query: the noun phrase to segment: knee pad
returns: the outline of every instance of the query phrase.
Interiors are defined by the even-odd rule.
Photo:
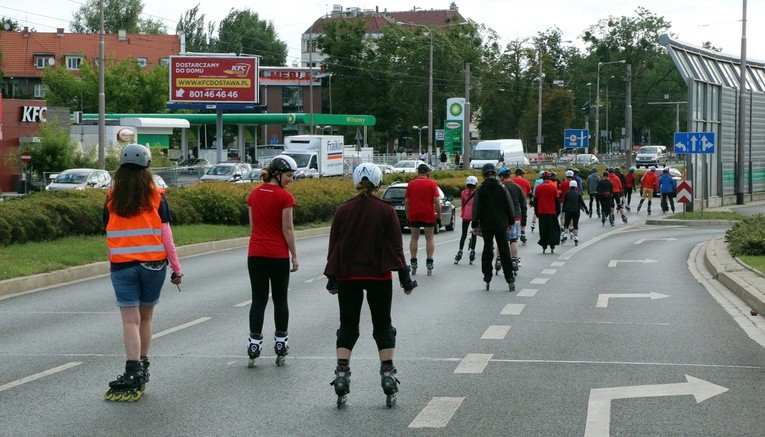
[[[355,329],[351,328],[344,328],[341,326],[336,333],[337,337],[336,346],[338,348],[344,348],[352,350],[359,336],[359,331],[357,326]]]
[[[393,326],[388,329],[385,329],[380,331],[376,330],[373,331],[373,337],[375,340],[379,351],[380,350],[390,348],[395,348],[396,340],[396,330]]]

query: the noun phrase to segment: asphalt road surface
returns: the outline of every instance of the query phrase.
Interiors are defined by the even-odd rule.
[[[299,239],[300,270],[290,277],[290,354],[284,367],[276,367],[270,346],[252,369],[245,367],[250,293],[244,249],[182,259],[185,275],[181,293],[168,282],[155,315],[155,338],[151,351],[151,379],[140,402],[104,402],[107,383],[123,371],[124,359],[120,319],[108,277],[101,277],[0,300],[0,435],[331,435],[638,436],[761,436],[765,389],[765,323],[705,273],[699,261],[699,245],[725,232],[721,227],[643,226],[644,215],[630,214],[628,223],[602,227],[599,220],[583,218],[581,243],[576,247],[570,242],[545,255],[530,232],[528,246],[521,247],[522,264],[516,292],[507,293],[503,278],[494,278],[491,291],[485,291],[478,263],[453,265],[460,230],[437,234],[434,276],[416,275],[420,285],[409,297],[395,289],[392,320],[398,331],[396,364],[401,383],[397,406],[388,410],[380,384],[379,366],[366,307],[362,318],[361,335],[351,360],[352,382],[347,406],[337,410],[333,388],[335,333],[339,323],[336,299],[325,291],[324,267],[327,237]],[[272,306],[268,307],[264,332],[273,331]],[[424,268],[424,239],[418,255]]]

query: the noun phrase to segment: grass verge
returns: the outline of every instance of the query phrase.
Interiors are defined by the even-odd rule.
[[[751,256],[746,255],[738,257],[749,266],[757,270],[761,274],[765,274],[765,256]]]
[[[49,272],[85,264],[107,260],[106,240],[104,236],[82,236],[66,238],[48,242],[40,242],[0,247],[0,280]],[[250,228],[246,226],[207,225],[195,225],[173,226],[174,241],[178,246],[250,236]]]
[[[691,212],[685,212],[677,213],[667,217],[668,219],[691,220],[742,220],[746,217],[738,212],[724,211],[695,211]]]

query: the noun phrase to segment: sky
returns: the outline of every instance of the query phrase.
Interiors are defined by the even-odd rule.
[[[740,57],[741,48],[743,0],[648,0],[636,1],[614,0],[455,0],[460,12],[464,17],[496,30],[503,44],[513,40],[528,38],[554,27],[561,29],[564,40],[571,40],[582,48],[580,36],[587,28],[608,17],[634,16],[634,11],[640,6],[670,22],[677,40],[699,46],[706,40],[729,56]],[[287,65],[299,63],[301,34],[317,19],[331,12],[335,5],[392,11],[411,10],[415,7],[423,9],[448,9],[451,2],[447,0],[336,0],[331,2],[312,0],[295,0],[290,3],[268,0],[144,0],[144,16],[165,21],[169,33],[173,32],[181,15],[196,4],[200,4],[200,14],[205,14],[206,22],[219,22],[233,9],[242,10],[248,8],[262,19],[273,22],[279,39],[287,43],[288,49]],[[3,0],[0,4],[0,15],[14,19],[22,26],[28,26],[42,32],[55,32],[56,28],[64,27],[68,32],[73,13],[83,4],[85,0]],[[747,59],[765,61],[765,0],[747,1]]]

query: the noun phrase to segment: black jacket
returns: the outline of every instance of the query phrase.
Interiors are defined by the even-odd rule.
[[[563,200],[562,211],[565,213],[574,215],[579,213],[580,209],[586,211],[587,209],[582,197],[581,193],[574,189],[564,194]]]
[[[525,196],[522,188],[516,183],[509,179],[501,184],[507,189],[511,196],[512,201],[515,214],[515,218],[520,218],[526,215],[527,211]]]
[[[514,221],[515,215],[512,199],[507,189],[494,178],[487,178],[479,187],[476,191],[473,203],[472,218],[472,227],[479,227],[483,230],[488,231],[500,231],[508,229],[509,225]]]

